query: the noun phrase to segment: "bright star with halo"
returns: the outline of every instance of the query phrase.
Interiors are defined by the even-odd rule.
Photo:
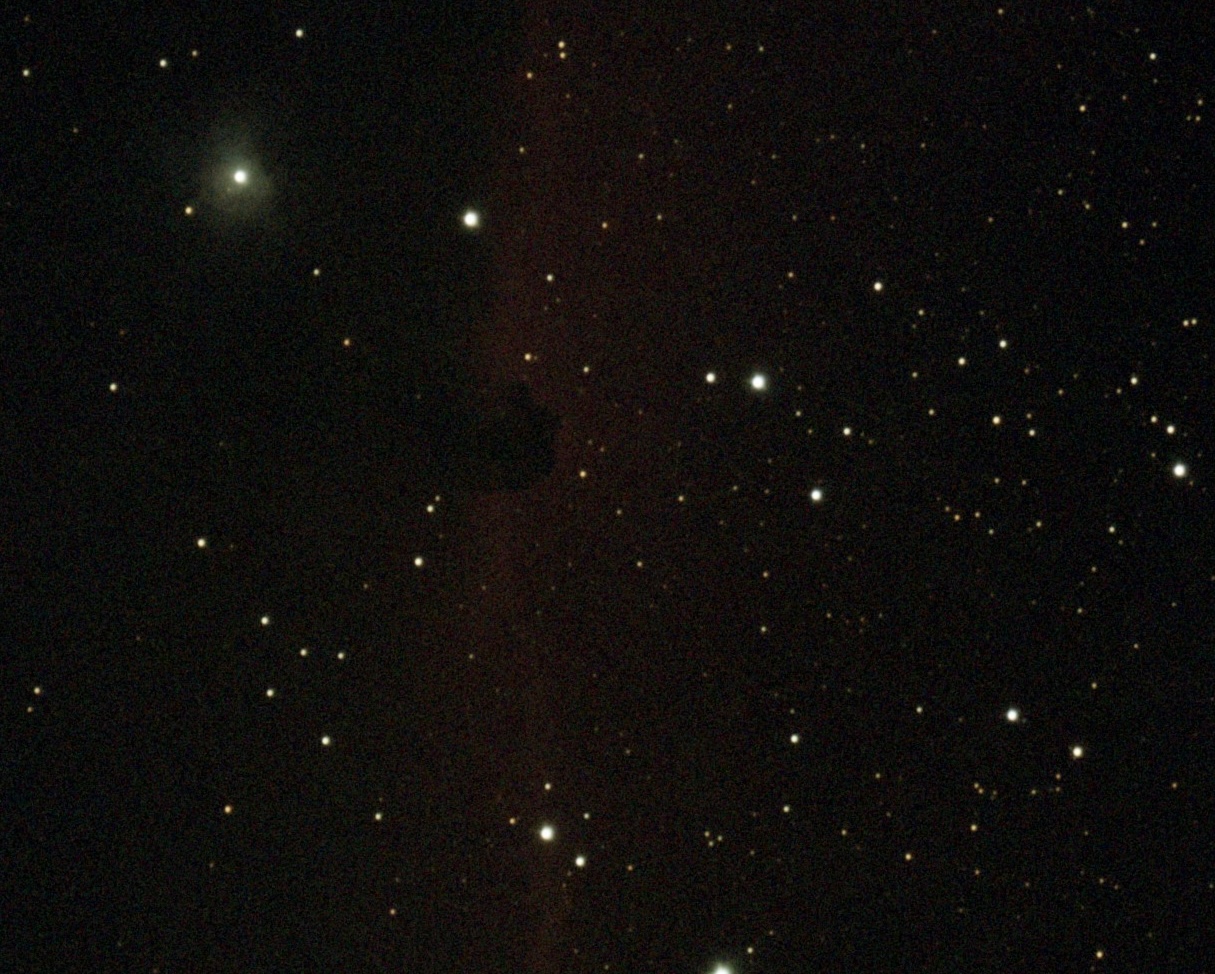
[[[189,202],[188,216],[196,215],[218,228],[233,230],[275,226],[276,218],[275,201],[279,182],[283,175],[275,164],[272,149],[276,127],[270,112],[247,105],[229,107],[216,119],[205,145],[201,146],[196,194]]]

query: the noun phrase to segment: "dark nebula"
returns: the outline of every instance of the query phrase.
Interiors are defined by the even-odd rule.
[[[562,422],[554,412],[536,401],[531,390],[525,383],[515,382],[498,389],[479,390],[474,394],[459,390],[435,394],[435,412],[431,417],[430,444],[439,483],[449,489],[476,491],[516,491],[532,487],[551,474],[555,465],[556,435]]]

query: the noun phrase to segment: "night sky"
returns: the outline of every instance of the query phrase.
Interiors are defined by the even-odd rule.
[[[95,4],[87,16],[13,4],[3,13],[0,181],[0,622],[4,741],[0,769],[0,967],[7,971],[783,974],[814,971],[1204,971],[1215,900],[1215,521],[1212,504],[1212,15],[1199,3],[585,3],[319,3]]]

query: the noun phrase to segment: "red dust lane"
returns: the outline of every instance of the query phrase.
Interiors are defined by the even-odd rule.
[[[469,344],[474,383],[489,387],[521,379],[530,385],[537,400],[561,415],[556,469],[548,480],[527,491],[481,494],[465,500],[449,553],[459,573],[445,632],[436,650],[445,655],[445,697],[459,699],[463,715],[450,746],[467,749],[460,761],[478,780],[468,782],[471,823],[497,843],[486,852],[484,879],[472,908],[484,917],[484,938],[468,944],[461,964],[466,970],[501,969],[504,964],[540,974],[578,969],[577,938],[570,928],[570,889],[575,850],[565,839],[583,796],[567,794],[568,768],[579,765],[580,741],[570,736],[583,720],[570,710],[582,696],[587,647],[574,645],[547,626],[546,607],[562,596],[567,573],[580,570],[605,520],[597,487],[607,433],[598,429],[602,405],[579,365],[602,358],[593,348],[595,325],[581,299],[567,290],[587,272],[577,252],[593,244],[584,171],[560,150],[560,134],[553,125],[554,100],[536,95],[527,76],[547,45],[542,14],[533,10],[525,58],[509,81],[525,152],[512,145],[492,178],[484,227],[493,255],[494,302],[491,315]],[[546,844],[537,831],[550,820],[558,830],[555,841]]]
[[[578,648],[553,639],[545,627],[544,608],[571,561],[567,523],[586,484],[578,478],[591,411],[580,407],[567,326],[551,312],[562,305],[554,288],[558,274],[576,279],[578,267],[553,260],[583,221],[569,209],[583,194],[575,189],[580,174],[546,144],[550,106],[528,91],[528,65],[539,57],[543,31],[531,23],[522,65],[503,84],[527,153],[506,142],[503,162],[492,174],[482,229],[492,253],[493,304],[489,318],[476,323],[468,348],[473,385],[491,389],[519,379],[531,386],[535,399],[561,415],[556,468],[550,479],[527,491],[476,494],[459,501],[448,553],[454,576],[436,645],[436,697],[458,703],[458,714],[448,716],[447,747],[456,750],[455,763],[467,773],[468,824],[486,840],[480,876],[468,903],[482,934],[466,943],[460,965],[465,970],[515,969],[543,974],[577,969],[576,939],[570,932],[568,880],[575,852],[563,843],[566,822],[575,814],[577,797],[562,793],[568,761],[578,762],[577,742],[567,739],[573,723],[567,707],[580,696]],[[560,831],[547,843],[538,831],[549,821]],[[565,199],[557,208],[553,193]]]
[[[593,725],[620,719],[617,703],[660,714],[652,685],[618,688],[609,703],[592,691],[601,671],[670,676],[680,650],[655,638],[654,593],[645,558],[657,548],[687,547],[679,528],[674,420],[665,403],[687,397],[688,376],[696,373],[698,308],[685,296],[708,293],[692,236],[704,229],[656,220],[675,170],[673,161],[637,159],[653,143],[654,118],[676,112],[663,85],[635,81],[656,42],[620,39],[620,26],[594,19],[595,36],[567,42],[539,3],[529,6],[524,59],[508,83],[519,135],[492,176],[483,230],[492,253],[494,304],[469,347],[474,381],[489,386],[519,379],[530,384],[536,400],[561,415],[556,468],[549,479],[526,492],[482,494],[466,500],[453,533],[451,559],[459,573],[441,641],[444,696],[460,700],[461,722],[451,741],[472,771],[470,819],[496,841],[487,862],[491,887],[512,891],[483,904],[494,916],[486,942],[469,946],[468,965],[521,959],[527,971],[569,971],[592,961],[570,919],[576,831],[583,809],[619,802],[608,782],[594,782],[587,772],[604,746]],[[663,611],[699,617],[706,611],[669,599]],[[536,830],[551,819],[559,831],[553,844],[542,842]],[[686,599],[711,583],[703,580],[681,586]],[[607,53],[603,63],[592,65],[596,45]],[[576,10],[560,15],[576,24]]]

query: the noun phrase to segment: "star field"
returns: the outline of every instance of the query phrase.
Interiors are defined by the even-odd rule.
[[[3,557],[6,646],[3,883],[11,926],[0,939],[0,968],[18,970],[685,972],[1051,970],[1201,971],[1215,896],[1209,773],[1215,564],[1211,511],[1208,54],[1194,5],[689,5],[630,11],[546,4],[301,5],[121,11],[74,18],[28,8],[7,15],[10,155],[0,187],[0,233],[14,273],[4,296]]]

